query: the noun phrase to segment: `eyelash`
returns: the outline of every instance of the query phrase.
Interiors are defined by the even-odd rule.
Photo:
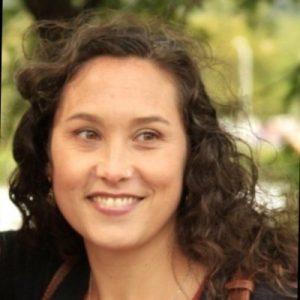
[[[145,130],[137,133],[133,140],[144,143],[151,142],[152,142],[161,138],[161,134],[159,132],[151,130]],[[100,134],[95,130],[91,129],[79,129],[75,131],[74,130],[74,135],[84,140],[96,140],[101,138]]]
[[[90,129],[80,129],[75,131],[75,135],[83,139],[90,140],[99,139],[100,137],[98,133],[94,130]]]
[[[147,136],[151,136],[151,138],[149,139],[146,138],[146,139],[141,140],[141,142],[151,142],[151,141],[159,139],[161,136],[158,132],[150,130],[144,130],[146,131],[139,132],[136,137],[137,140],[139,140],[139,137],[144,136],[144,137]]]

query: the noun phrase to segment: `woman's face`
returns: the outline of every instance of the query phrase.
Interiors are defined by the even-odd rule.
[[[60,105],[55,115],[50,147],[50,170],[56,202],[64,217],[86,242],[107,249],[128,249],[163,240],[174,239],[175,215],[181,196],[183,176],[187,152],[187,143],[184,128],[179,111],[176,87],[172,76],[148,60],[137,58],[115,58],[106,56],[93,59],[87,62],[64,88]]]

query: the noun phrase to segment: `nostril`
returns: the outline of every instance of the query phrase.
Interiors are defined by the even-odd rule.
[[[96,169],[96,173],[95,171],[96,176],[108,182],[116,183],[121,181],[130,179],[133,176],[134,172],[132,168],[124,168],[126,169],[118,168],[105,168],[98,166]]]
[[[102,153],[104,154],[102,157],[98,158],[95,167],[96,176],[102,178],[103,180],[110,181],[114,183],[122,180],[131,178],[134,174],[134,170],[133,166],[125,153],[124,147],[119,146],[114,144],[114,147],[109,147],[106,149],[107,153]]]

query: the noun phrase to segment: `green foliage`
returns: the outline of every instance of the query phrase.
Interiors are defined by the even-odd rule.
[[[274,148],[271,144],[265,144],[263,151],[262,149],[258,155],[258,158],[260,162],[260,174],[261,178],[265,181],[273,182],[277,182],[282,181],[287,183],[293,188],[291,189],[297,190],[299,183],[299,171],[300,173],[299,164],[299,155],[295,151],[290,145],[285,145],[278,149]]]
[[[300,63],[298,63],[290,73],[287,78],[289,87],[286,95],[283,100],[284,100],[285,107],[290,108],[294,100],[298,99],[299,102],[300,98]]]
[[[2,66],[1,97],[1,132],[0,155],[0,167],[1,171],[0,176],[0,184],[6,182],[9,175],[14,168],[14,164],[11,153],[12,136],[15,129],[16,125],[25,109],[26,105],[17,92],[14,83],[14,74],[22,59],[23,55],[22,42],[24,31],[32,22],[32,18],[31,15],[20,7],[14,7],[11,9],[4,11],[4,21],[2,45]]]

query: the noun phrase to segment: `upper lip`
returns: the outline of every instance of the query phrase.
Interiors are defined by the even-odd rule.
[[[145,197],[136,194],[128,193],[118,193],[100,192],[93,192],[86,197],[88,198],[99,197],[103,197],[120,198],[136,198],[141,199]]]

